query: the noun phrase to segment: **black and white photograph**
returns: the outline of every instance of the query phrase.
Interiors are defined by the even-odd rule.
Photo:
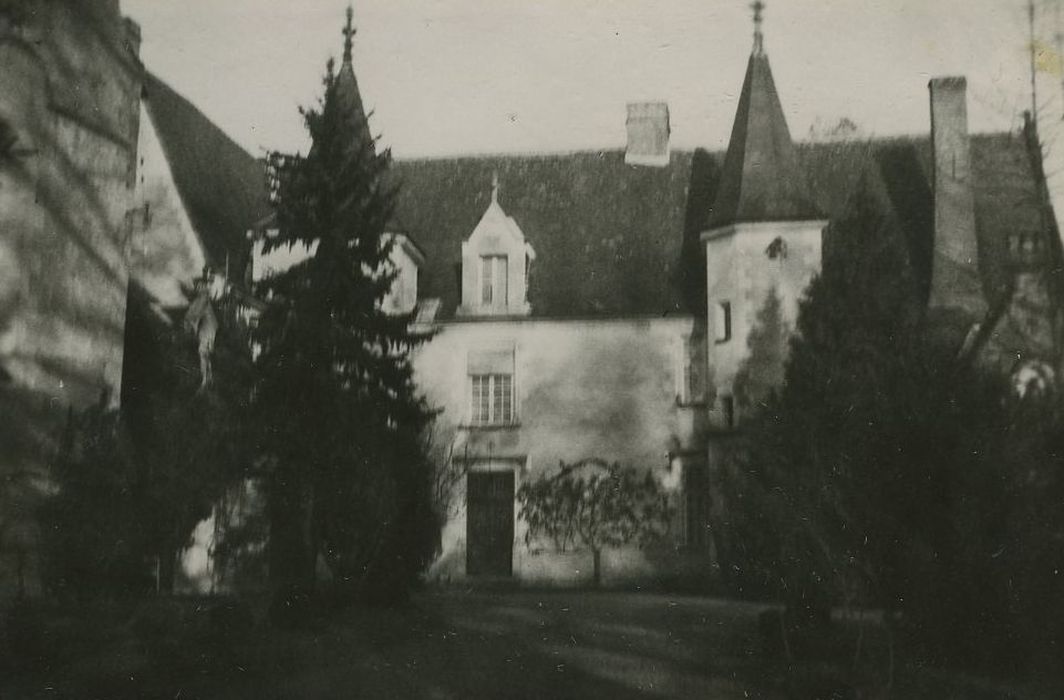
[[[1053,700],[1064,688],[1064,0],[0,0],[0,698],[16,700],[496,699]]]

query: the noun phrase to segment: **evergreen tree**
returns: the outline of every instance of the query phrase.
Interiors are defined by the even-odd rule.
[[[388,263],[393,241],[385,232],[392,217],[396,193],[385,181],[391,158],[389,150],[378,152],[361,102],[351,60],[351,12],[349,8],[343,63],[338,73],[330,60],[324,80],[324,96],[315,108],[301,110],[313,145],[306,157],[296,157],[280,179],[276,210],[279,235],[266,240],[266,250],[294,246],[310,252],[303,261],[263,281],[255,292],[268,303],[253,334],[259,353],[256,363],[255,415],[261,429],[261,447],[274,471],[269,492],[271,528],[271,575],[277,584],[278,604],[289,606],[313,592],[318,558],[324,559],[342,588],[373,597],[402,595],[437,546],[430,500],[430,474],[419,437],[432,415],[414,388],[408,353],[420,340],[410,332],[411,316],[385,314],[380,306],[396,275]]]
[[[741,409],[744,414],[763,406],[769,398],[783,383],[788,348],[789,329],[782,315],[782,304],[777,290],[772,288],[758,313],[755,326],[750,330],[747,343],[749,351],[747,359],[740,368],[735,379],[735,393]]]
[[[211,382],[204,384],[195,334],[176,319],[167,327],[142,309],[140,323],[132,323],[127,315],[127,334],[140,333],[153,336],[138,343],[150,342],[152,346],[137,349],[156,358],[136,376],[137,391],[125,402],[123,413],[139,464],[134,496],[141,509],[137,520],[148,545],[146,556],[157,564],[157,584],[162,591],[173,591],[176,567],[181,552],[189,545],[196,525],[211,515],[219,501],[246,476],[250,458],[245,435],[250,363],[247,330],[239,316],[236,296],[227,292],[223,297],[209,301],[219,324],[211,353]]]
[[[731,474],[731,501],[738,504],[735,556],[749,576],[744,584],[783,596],[806,617],[818,615],[828,604],[851,601],[894,609],[902,599],[913,559],[946,528],[940,501],[948,491],[948,456],[976,425],[986,424],[975,409],[980,400],[958,399],[957,391],[980,393],[981,382],[960,376],[960,369],[929,353],[922,339],[920,304],[904,236],[891,216],[882,213],[873,183],[863,180],[848,211],[829,231],[822,273],[811,284],[801,308],[781,391],[748,423],[742,469]]]
[[[71,595],[84,599],[96,596],[121,598],[145,592],[148,586],[143,537],[138,525],[138,505],[134,497],[136,470],[131,448],[118,411],[108,409],[104,400],[97,405],[69,414],[61,445],[51,470],[57,489],[40,507],[43,538],[43,584],[50,593],[64,597]]]
[[[40,514],[48,535],[44,546],[46,583],[53,591],[76,590],[79,596],[141,595],[156,589],[171,593],[180,552],[188,546],[197,523],[210,516],[218,500],[243,477],[248,460],[241,434],[249,380],[246,333],[236,317],[232,296],[211,302],[220,312],[220,327],[213,355],[214,381],[203,389],[195,340],[176,318],[165,320],[154,311],[144,290],[132,284],[126,319],[126,350],[121,411],[94,406],[71,415],[51,473],[58,490],[44,503]]]
[[[874,183],[863,180],[847,213],[829,231],[822,274],[813,282],[802,305],[782,387],[746,425],[741,461],[726,477],[734,546],[727,549],[741,589],[780,597],[788,604],[792,633],[834,605],[855,604],[904,614],[926,658],[997,664],[1025,661],[1028,654],[1060,641],[1053,625],[1064,606],[1046,605],[1062,587],[1056,575],[1064,556],[1062,518],[1047,504],[1061,495],[1060,397],[1009,398],[1003,378],[961,362],[955,353],[944,354],[921,310],[920,289],[901,227],[879,204]]]

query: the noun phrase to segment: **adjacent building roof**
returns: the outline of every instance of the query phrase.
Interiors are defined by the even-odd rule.
[[[272,213],[268,204],[263,164],[240,147],[187,100],[154,75],[147,73],[145,77],[146,108],[163,149],[179,194],[192,224],[202,241],[208,263],[218,271],[223,271],[228,260],[231,270],[244,271],[249,250],[245,233],[255,223]]]

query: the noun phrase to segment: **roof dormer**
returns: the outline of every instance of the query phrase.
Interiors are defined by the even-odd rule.
[[[528,273],[535,254],[515,220],[506,214],[498,200],[498,174],[493,179],[492,198],[487,209],[469,237],[462,245],[461,303],[456,314],[462,316],[509,316],[528,315],[531,309],[527,299],[527,287]]]
[[[418,302],[419,269],[425,264],[425,255],[409,236],[402,233],[385,233],[392,242],[388,263],[395,276],[390,289],[382,301],[382,309],[387,313],[395,315],[407,314],[413,312]]]

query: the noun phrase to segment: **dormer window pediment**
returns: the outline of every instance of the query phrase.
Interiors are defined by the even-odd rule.
[[[382,301],[382,308],[389,314],[401,315],[413,312],[418,302],[419,291],[418,287],[420,269],[425,263],[424,254],[409,237],[401,233],[385,233],[392,241],[392,245],[387,263],[395,275],[391,288]]]
[[[527,282],[530,264],[536,256],[516,221],[505,212],[498,201],[497,184],[490,204],[467,240],[462,243],[461,285],[462,301],[457,313],[461,316],[505,316],[528,315],[531,309],[527,301]]]

